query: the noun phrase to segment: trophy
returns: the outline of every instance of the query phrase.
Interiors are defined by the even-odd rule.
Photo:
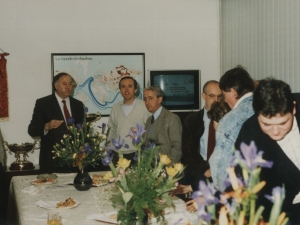
[[[90,113],[92,114],[86,114],[86,122],[95,122],[99,120],[100,120],[101,116],[101,113],[99,112],[95,113],[97,114]]]
[[[39,140],[35,140],[34,143],[27,143],[17,144],[8,144],[8,142],[4,141],[4,144],[5,150],[9,152],[9,154],[10,154],[14,153],[15,155],[16,161],[13,162],[9,168],[11,170],[32,170],[35,168],[31,162],[27,160],[28,154],[29,152],[33,153],[35,149],[39,149],[40,147],[40,142]],[[20,157],[23,153],[22,161],[21,158],[22,157]]]

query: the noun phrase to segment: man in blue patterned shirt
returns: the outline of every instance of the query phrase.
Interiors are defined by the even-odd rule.
[[[216,145],[212,154],[209,160],[213,183],[216,188],[221,191],[225,190],[224,182],[227,177],[227,172],[226,170],[229,166],[229,162],[234,152],[234,145],[240,130],[245,121],[254,114],[252,103],[252,97],[254,89],[254,82],[247,71],[242,66],[238,66],[228,71],[221,77],[219,85],[223,93],[225,100],[232,110],[228,113],[220,120],[216,133]]]

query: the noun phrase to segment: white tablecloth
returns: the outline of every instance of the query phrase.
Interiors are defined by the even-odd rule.
[[[39,194],[33,195],[22,192],[27,187],[31,186],[30,181],[36,179],[36,175],[26,176],[19,176],[13,177],[10,185],[9,208],[8,206],[10,224],[29,225],[46,225],[47,218],[47,214],[50,210],[38,207],[34,204],[40,200],[47,201],[63,201],[70,197],[81,203],[77,207],[70,209],[62,209],[54,210],[59,212],[63,219],[63,225],[82,225],[86,224],[93,225],[108,224],[92,220],[87,219],[88,216],[94,214],[103,214],[111,211],[115,211],[102,193],[105,186],[101,187],[93,187],[87,191],[77,191],[73,185],[66,185],[65,182],[72,182],[76,174],[58,174],[58,182],[53,185],[45,186]],[[184,202],[174,196],[172,200],[176,208],[174,209],[166,209],[166,220],[170,222],[167,224],[173,224],[180,218],[186,214]],[[94,172],[89,174],[92,175],[93,173],[100,174],[104,172]]]

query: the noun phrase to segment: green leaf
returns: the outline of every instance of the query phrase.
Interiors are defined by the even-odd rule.
[[[123,199],[125,203],[126,206],[128,202],[129,202],[133,195],[133,193],[129,192],[125,192],[127,193],[123,193],[122,196]]]

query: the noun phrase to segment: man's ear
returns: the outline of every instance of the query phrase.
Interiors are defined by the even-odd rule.
[[[163,97],[158,97],[158,100],[160,104],[161,104],[161,103],[163,99]]]
[[[233,88],[230,88],[230,94],[233,99],[237,99],[238,94],[237,93]]]
[[[293,101],[294,106],[293,109],[293,115],[297,114],[296,113],[296,103],[297,105],[296,101]]]
[[[206,95],[203,91],[201,95],[203,100],[205,100],[205,95]]]

